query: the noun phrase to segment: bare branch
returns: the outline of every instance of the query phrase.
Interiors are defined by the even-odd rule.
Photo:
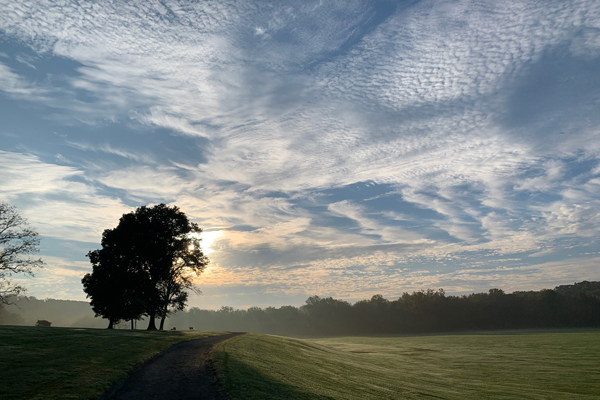
[[[28,255],[39,252],[39,248],[40,238],[37,232],[30,227],[25,219],[18,212],[15,207],[4,202],[0,202],[0,303],[8,304],[10,297],[18,295],[25,292],[25,288],[19,285],[13,284],[9,278],[13,275],[18,274],[22,274],[33,276],[36,269],[43,267],[44,263],[42,259],[37,259],[26,256]]]

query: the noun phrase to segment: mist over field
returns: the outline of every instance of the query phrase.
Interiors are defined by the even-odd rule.
[[[443,290],[428,290],[406,293],[398,299],[386,299],[379,294],[353,304],[342,300],[316,296],[309,297],[302,307],[290,306],[240,309],[224,306],[217,310],[204,310],[192,308],[172,314],[166,321],[165,329],[220,331],[241,331],[296,336],[394,334],[483,330],[600,327],[600,282],[589,282],[585,281],[572,285],[562,285],[551,290],[505,293],[499,289],[491,289],[486,293],[476,293],[466,296],[447,296]],[[16,300],[14,305],[5,307],[0,313],[0,324],[11,325],[35,325],[38,320],[52,321],[52,326],[72,327],[105,328],[109,321],[96,317],[87,302],[56,300],[40,300],[30,297],[21,297]],[[136,329],[145,329],[148,323],[146,317],[136,321]],[[115,327],[129,330],[132,323],[124,321]]]

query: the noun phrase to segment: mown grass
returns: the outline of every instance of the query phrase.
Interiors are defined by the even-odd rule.
[[[346,400],[439,398],[446,399],[600,399],[600,331],[594,331],[526,332],[398,337],[352,337],[300,340],[282,337],[250,334],[237,337],[220,344],[216,350],[215,356],[222,383],[233,400],[244,399],[342,399]]]
[[[96,399],[112,384],[125,377],[135,365],[143,362],[178,342],[221,334],[225,332],[179,331],[163,331],[159,332],[65,328],[51,328],[0,326],[0,400],[26,399],[30,400],[75,399]]]

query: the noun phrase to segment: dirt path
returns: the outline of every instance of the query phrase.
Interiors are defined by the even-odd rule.
[[[233,333],[225,335],[211,337],[178,343],[161,354],[145,363],[134,371],[129,377],[113,386],[99,400],[130,400],[145,399],[168,400],[204,399],[209,400],[221,400],[225,398],[217,388],[214,372],[207,365],[209,351],[215,344],[242,333]]]

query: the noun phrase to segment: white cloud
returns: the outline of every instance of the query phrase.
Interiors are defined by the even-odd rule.
[[[82,171],[72,167],[62,166],[43,163],[36,157],[32,155],[2,151],[0,151],[0,167],[4,172],[0,177],[0,187],[4,195],[10,198],[19,194],[25,194],[30,195],[36,193],[44,193],[61,190],[68,190],[70,185],[78,185],[74,182],[70,182],[65,179],[82,175]]]
[[[82,171],[69,167],[46,163],[31,155],[0,151],[0,167],[4,172],[0,177],[0,192],[6,201],[18,204],[24,215],[41,235],[69,240],[93,242],[100,242],[102,230],[116,226],[119,216],[131,210],[116,199],[100,195],[94,187],[71,178],[82,177]]]
[[[46,89],[38,86],[33,83],[28,81],[16,73],[3,63],[0,63],[0,90],[15,98],[20,99],[43,101],[48,100],[49,91]]]
[[[344,201],[329,204],[328,210],[336,214],[353,220],[357,222],[361,228],[362,235],[373,235],[380,236],[382,244],[420,243],[430,242],[419,235],[405,230],[398,226],[392,226],[383,224],[376,219],[377,217],[381,218],[381,213],[374,216],[368,216],[362,207],[344,200]]]
[[[115,155],[141,163],[148,164],[155,164],[156,160],[152,156],[147,154],[135,153],[114,147],[107,143],[100,145],[89,145],[91,144],[72,142],[67,140],[67,143],[71,146],[80,150],[98,152],[102,152]]]
[[[21,284],[28,289],[28,295],[34,295],[39,299],[44,299],[48,298],[57,299],[66,299],[86,301],[86,296],[82,289],[81,280],[85,273],[91,272],[91,263],[83,261],[74,261],[59,257],[43,255],[46,265],[36,273],[34,278],[24,277],[18,277],[14,279],[15,283]]]
[[[206,142],[197,163],[177,160],[167,165],[153,157],[113,144],[90,146],[84,139],[71,141],[69,145],[91,152],[113,154],[139,164],[125,167],[94,160],[77,168],[42,163],[35,156],[1,153],[10,174],[0,178],[1,192],[10,198],[33,195],[29,212],[48,233],[89,239],[125,209],[117,195],[100,194],[100,185],[117,190],[124,199],[173,202],[207,227],[224,228],[246,225],[256,229],[227,231],[214,243],[224,249],[251,252],[266,246],[280,252],[297,250],[297,261],[311,263],[313,255],[297,249],[315,249],[334,260],[339,249],[355,248],[364,254],[343,257],[339,260],[371,260],[369,265],[401,265],[419,254],[436,260],[478,252],[499,255],[543,250],[565,238],[578,237],[584,245],[599,233],[598,181],[587,175],[598,174],[599,166],[587,170],[571,164],[600,158],[600,143],[594,104],[584,106],[582,119],[556,113],[565,132],[555,135],[545,121],[514,127],[506,122],[510,102],[530,69],[554,49],[564,45],[569,56],[586,60],[597,55],[600,6],[594,1],[549,2],[422,1],[372,26],[374,12],[366,2],[301,3],[283,7],[264,3],[217,2],[109,3],[58,3],[40,0],[27,3],[1,1],[0,29],[8,36],[18,38],[42,55],[66,57],[79,63],[77,70],[65,77],[66,87],[38,87],[0,63],[0,85],[10,96],[55,103],[81,121],[135,121],[151,128],[160,127]],[[320,212],[296,204],[324,190],[367,181],[392,186],[403,201],[438,214],[427,219],[427,227],[439,234],[435,240],[391,224],[404,212],[378,212],[348,200],[319,205],[356,222],[356,232],[319,224]],[[310,276],[323,278],[322,264],[310,264]],[[384,246],[407,246],[404,257],[397,248],[385,253],[375,249]],[[73,93],[87,92],[95,101],[80,102]],[[280,190],[294,199],[266,195]],[[561,197],[538,200],[538,194]],[[70,221],[71,226],[61,227],[61,221]],[[446,231],[452,240],[439,238]]]
[[[177,171],[175,168],[163,167],[136,166],[134,167],[117,169],[110,171],[100,171],[93,177],[94,181],[101,183],[109,187],[123,190],[133,197],[138,199],[151,198],[161,201],[171,199],[176,197],[183,191],[193,189],[195,183],[192,181],[187,181],[177,175]]]

